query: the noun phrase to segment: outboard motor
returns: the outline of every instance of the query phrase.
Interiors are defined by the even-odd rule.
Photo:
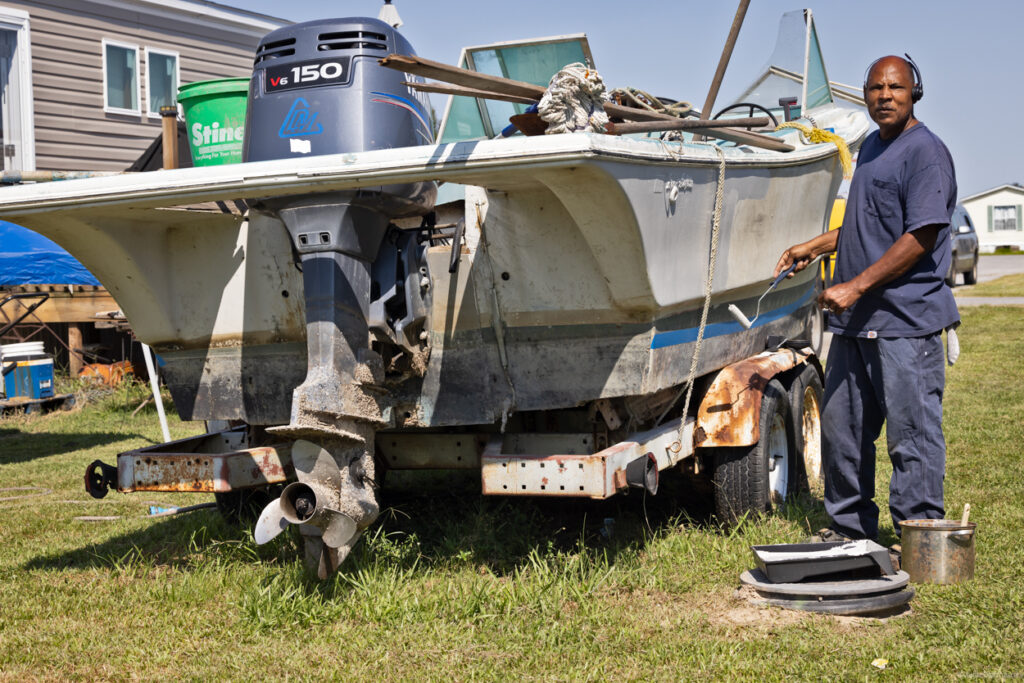
[[[269,199],[257,202],[253,211],[273,214],[285,224],[301,261],[304,285],[308,362],[306,380],[293,392],[290,425],[273,429],[326,450],[338,465],[330,477],[321,477],[314,468],[300,474],[300,481],[314,490],[338,489],[320,497],[331,502],[332,519],[351,519],[343,525],[303,524],[307,561],[323,577],[343,560],[360,533],[379,513],[374,490],[374,431],[382,424],[383,366],[380,358],[370,350],[368,318],[370,313],[372,268],[392,219],[429,213],[437,191],[433,182],[414,182],[359,190]],[[413,54],[410,44],[391,26],[370,17],[313,21],[278,29],[265,36],[258,47],[250,89],[244,147],[245,161],[299,159],[314,155],[347,154],[433,143],[427,107],[422,96],[403,84],[406,74],[380,66],[377,60],[391,53]],[[275,500],[260,516],[263,529],[279,529],[288,523],[282,504]],[[352,529],[351,537],[347,537],[336,529]]]
[[[276,30],[264,37],[257,50],[250,89],[244,160],[256,161],[420,145],[434,142],[429,121],[429,106],[423,96],[402,83],[408,79],[404,73],[379,66],[378,60],[392,53],[415,54],[410,44],[392,26],[366,17],[305,22]]]

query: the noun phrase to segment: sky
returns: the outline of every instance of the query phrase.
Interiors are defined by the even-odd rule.
[[[823,0],[752,0],[715,109],[759,75],[773,48],[782,13],[808,6],[813,12],[830,80],[860,86],[868,63],[881,55],[910,53],[922,71],[925,96],[916,106],[916,115],[948,145],[956,165],[960,198],[1000,185],[1024,180],[1024,138],[1012,125],[1024,106],[1024,93],[1018,76],[1020,29],[1024,24],[1024,3],[1017,0]],[[597,67],[609,88],[630,86],[702,106],[739,2],[727,0],[648,0],[641,2],[598,0],[516,0],[509,2],[450,0],[392,0],[404,23],[399,30],[422,57],[455,64],[462,46],[585,32]],[[377,16],[383,0],[218,0],[224,4],[292,21],[351,16]],[[445,97],[432,100],[440,115]]]

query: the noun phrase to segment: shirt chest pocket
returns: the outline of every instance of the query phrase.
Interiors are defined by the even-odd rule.
[[[867,212],[878,217],[889,218],[898,216],[902,213],[899,193],[899,187],[898,183],[873,178],[868,190]]]

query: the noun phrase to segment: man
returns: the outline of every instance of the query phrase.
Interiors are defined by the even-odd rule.
[[[945,368],[941,332],[960,320],[952,293],[943,280],[951,257],[949,221],[956,202],[957,189],[952,159],[944,144],[914,116],[913,106],[922,94],[910,61],[890,55],[871,64],[863,87],[869,115],[878,126],[861,147],[841,228],[789,248],[778,261],[776,275],[794,263],[800,271],[818,256],[838,250],[834,284],[821,294],[817,303],[829,313],[828,329],[834,334],[827,361],[822,426],[826,509],[833,523],[820,533],[822,540],[877,539],[879,510],[874,502],[875,442],[886,421],[889,456],[893,464],[889,506],[897,536],[903,519],[944,518],[943,484],[946,449],[941,424]]]

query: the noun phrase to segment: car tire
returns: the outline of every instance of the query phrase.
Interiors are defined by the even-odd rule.
[[[951,255],[951,259],[949,268],[945,278],[944,278],[947,285],[951,288],[955,287],[956,272],[955,265],[958,257],[955,251]]]
[[[747,516],[757,516],[777,508],[795,492],[796,473],[793,431],[787,394],[779,380],[772,380],[766,387],[761,403],[759,422],[760,438],[756,444],[748,446],[716,448],[713,478],[716,515],[721,523],[732,526]]]
[[[965,271],[963,275],[964,277],[964,283],[967,285],[972,285],[977,284],[978,270],[978,265],[979,257],[977,253],[975,253],[973,259],[973,266],[969,271]]]

